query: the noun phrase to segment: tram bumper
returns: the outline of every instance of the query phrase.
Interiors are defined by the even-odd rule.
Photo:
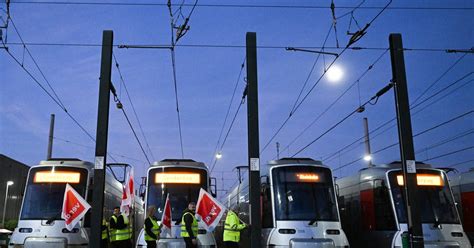
[[[335,248],[334,240],[330,239],[326,239],[322,238],[316,239],[310,239],[296,238],[290,240],[290,248]]]

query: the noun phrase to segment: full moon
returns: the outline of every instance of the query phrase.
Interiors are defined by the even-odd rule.
[[[327,75],[327,79],[332,82],[336,82],[340,80],[342,78],[343,74],[343,72],[341,68],[335,65],[332,65],[328,70],[326,74]]]

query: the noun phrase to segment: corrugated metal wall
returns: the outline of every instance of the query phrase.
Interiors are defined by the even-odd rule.
[[[22,163],[8,157],[0,153],[0,218],[2,217],[4,206],[7,183],[8,181],[12,181],[15,183],[9,187],[6,207],[5,221],[13,219],[18,219],[20,212],[22,200],[23,195],[26,182],[26,179],[29,168],[28,166]]]

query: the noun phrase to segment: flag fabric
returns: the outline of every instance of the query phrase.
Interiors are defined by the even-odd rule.
[[[121,204],[120,209],[121,212],[128,216],[130,211],[130,209],[133,205],[134,197],[134,176],[133,169],[130,169],[128,176],[126,180],[125,186],[123,187],[123,191]]]
[[[220,203],[207,192],[201,188],[196,208],[196,217],[200,220],[199,224],[209,232],[213,231],[219,222],[223,215],[226,209],[225,206]]]
[[[62,209],[61,218],[65,220],[65,223],[67,230],[71,231],[74,227],[81,219],[91,207],[83,197],[68,184],[66,184],[65,192],[64,194],[63,205]]]
[[[129,214],[130,202],[131,202],[127,192],[128,190],[126,185],[122,187],[122,199],[120,209],[121,213],[125,214],[127,217]]]
[[[168,194],[166,199],[164,209],[161,220],[162,227],[161,231],[161,235],[167,237],[171,237],[172,218],[171,207],[169,199],[169,194]]]

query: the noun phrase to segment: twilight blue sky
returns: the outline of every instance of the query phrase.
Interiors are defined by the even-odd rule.
[[[11,17],[27,43],[52,43],[101,44],[103,29],[114,30],[114,44],[169,44],[170,37],[168,9],[163,6],[123,6],[24,4],[12,2]],[[95,145],[28,76],[4,50],[0,50],[0,152],[31,166],[45,158],[50,114],[56,113],[54,157],[76,157],[93,162]],[[179,46],[175,49],[185,157],[212,164],[213,153],[245,52],[245,48],[212,48]],[[245,34],[249,31],[257,32],[258,46],[320,47],[332,22],[330,9],[270,8],[230,8],[197,6],[191,18],[189,31],[178,44],[229,45],[245,46]],[[128,49],[113,48],[155,160],[180,157],[170,54],[168,50]],[[388,9],[370,26],[366,35],[353,46],[387,48],[389,33],[402,33],[404,46],[408,48],[452,48],[467,49],[474,46],[474,5],[472,1],[394,1],[391,6],[440,7],[465,7],[465,10]],[[101,47],[95,46],[73,46],[29,45],[28,47],[51,84],[70,112],[95,136]],[[260,118],[260,148],[264,146],[287,116],[316,58],[315,54],[289,52],[282,48],[260,48],[258,52],[258,67]],[[340,82],[330,82],[324,77],[268,148],[261,155],[262,162],[276,157],[275,141],[280,142],[282,150],[310,123],[362,74],[384,50],[348,50],[334,63],[345,71]],[[473,146],[473,113],[415,138],[417,160],[425,160],[437,166],[447,166],[471,160],[456,166],[461,172],[473,167],[474,149],[435,159],[430,158]],[[369,104],[364,113],[355,115],[300,154],[304,157],[324,158],[363,135],[362,117],[368,117],[372,129],[395,116],[394,96],[391,90],[373,106]],[[472,73],[462,81],[420,106],[421,112],[412,111],[413,130],[415,134],[474,109]],[[410,98],[412,102],[462,55],[435,51],[405,51],[405,58]],[[224,147],[222,159],[217,163],[214,175],[219,178],[219,187],[226,189],[235,182],[235,174],[230,172],[234,166],[245,164],[247,160],[246,106],[244,104]],[[135,164],[137,177],[145,175],[146,161],[121,112],[115,108],[110,108],[109,151],[116,159]],[[285,151],[282,156],[291,155],[341,119],[359,105],[358,88],[356,84],[348,93]],[[390,56],[387,52],[359,83],[361,100],[365,101],[391,80]],[[470,53],[433,86],[420,101],[473,71],[474,58]],[[331,1],[199,1],[203,4],[312,5],[329,6]],[[334,168],[363,157],[364,145],[358,143],[347,151],[323,162]],[[373,134],[372,150],[376,151],[398,141],[396,127],[379,134],[384,128]],[[387,163],[399,158],[398,145],[374,155],[374,163]],[[23,50],[11,25],[8,34],[9,49],[18,58],[22,58]],[[379,9],[359,9],[353,14],[362,27],[378,13]],[[339,43],[344,46],[350,37],[346,34],[350,18],[346,16],[337,22]],[[350,174],[366,165],[362,160],[334,172],[338,177]],[[321,57],[304,92],[323,74],[324,64]],[[336,1],[336,16],[348,11],[337,6],[355,6],[359,1]],[[243,77],[239,84],[229,119],[233,116],[244,87]],[[25,55],[24,66],[46,85],[30,59]],[[122,101],[137,130],[130,104],[122,87]],[[120,93],[120,82],[117,69],[113,68],[113,82]],[[362,6],[383,6],[386,1],[367,1]],[[335,37],[332,31],[326,45],[335,47]],[[455,140],[441,145],[435,144],[459,135]],[[191,7],[183,7],[182,12],[186,16]],[[334,58],[326,55],[326,64]],[[339,53],[341,49],[327,49]]]

